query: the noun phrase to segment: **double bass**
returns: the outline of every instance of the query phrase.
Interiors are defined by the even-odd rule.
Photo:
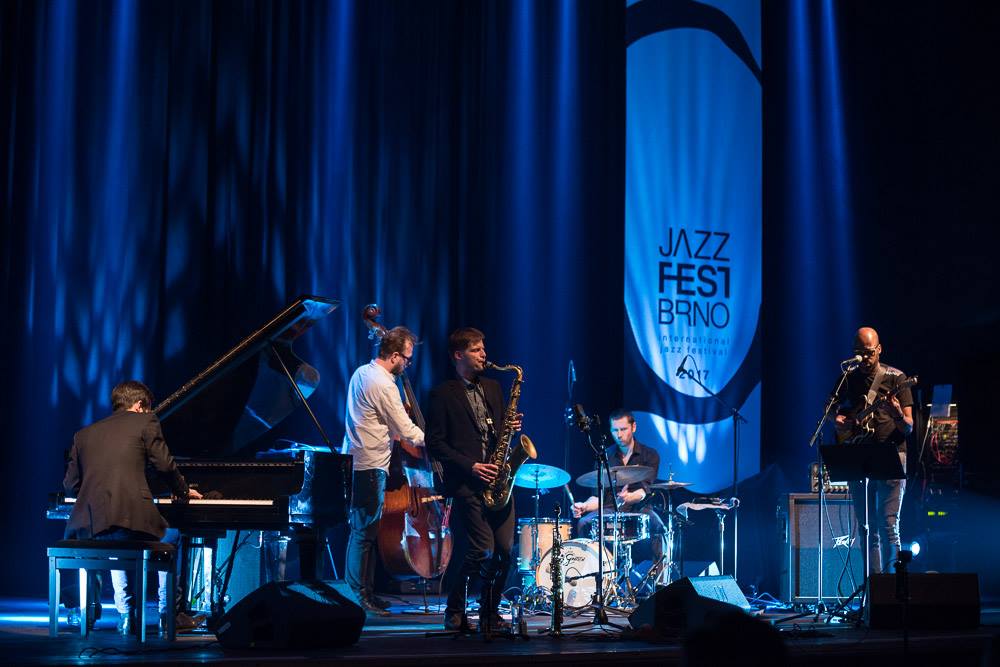
[[[378,547],[384,567],[388,573],[398,576],[418,576],[424,579],[431,579],[441,575],[447,567],[452,553],[453,540],[449,526],[450,505],[434,488],[435,475],[440,476],[440,467],[432,462],[425,447],[413,447],[404,441],[395,441],[393,447],[384,499],[383,511],[378,533]],[[400,377],[405,407],[414,423],[426,433],[426,425],[405,370]],[[382,313],[378,305],[370,304],[364,308],[363,317],[371,338],[381,340],[387,332],[386,328],[375,319]]]

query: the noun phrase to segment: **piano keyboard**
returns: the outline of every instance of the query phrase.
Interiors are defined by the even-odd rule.
[[[274,506],[274,500],[262,499],[197,499],[179,500],[171,498],[154,498],[153,503],[159,505],[167,505],[178,504],[196,506]],[[74,504],[76,499],[73,497],[66,497],[61,500],[67,504]]]

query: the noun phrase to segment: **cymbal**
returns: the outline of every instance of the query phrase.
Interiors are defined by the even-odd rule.
[[[611,478],[619,489],[627,485],[652,479],[655,475],[655,471],[651,467],[645,466],[615,466],[610,468],[611,474]],[[577,478],[576,483],[584,487],[593,488],[597,488],[598,484],[598,473],[596,470],[584,474]]]
[[[665,490],[669,491],[684,487],[691,486],[693,483],[680,482],[671,480],[659,481],[655,482],[650,485],[650,489]]]
[[[520,467],[514,479],[514,485],[525,488],[552,488],[562,486],[568,483],[571,478],[570,474],[561,468],[543,464],[525,464]]]

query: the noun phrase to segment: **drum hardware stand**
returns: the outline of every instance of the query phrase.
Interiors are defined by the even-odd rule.
[[[534,514],[531,529],[531,558],[529,562],[530,570],[534,575],[541,561],[538,536],[540,516],[540,496],[543,492],[536,482],[533,496],[534,504]],[[530,585],[523,589],[521,598],[522,614],[524,601],[527,600],[530,607],[534,612],[545,606],[547,594],[542,588],[537,585],[537,578],[535,578]],[[513,608],[512,610],[512,628],[513,626]]]
[[[604,528],[604,508],[605,474],[608,482],[612,481],[603,432],[599,434],[599,441],[595,443],[593,426],[600,427],[599,415],[588,416],[581,404],[574,404],[573,411],[577,428],[586,434],[588,443],[593,453],[597,467],[598,524],[602,533]],[[594,612],[594,618],[589,622],[576,623],[564,626],[566,628],[582,627],[588,625],[600,627],[607,626],[621,630],[625,627],[610,623],[608,617],[604,587],[604,570],[603,543],[599,543],[597,559],[598,564],[596,592],[591,606]]]
[[[641,591],[649,582],[653,582],[651,589],[654,594],[656,590],[655,583],[663,572],[668,570],[670,563],[667,553],[663,553],[659,557],[653,564],[636,586],[632,588],[632,595],[633,607],[638,601],[636,593]],[[667,567],[663,567],[666,562]]]
[[[733,422],[733,472],[732,495],[733,499],[739,499],[738,486],[739,438],[739,428],[741,423],[747,423],[747,421],[737,409],[729,405],[715,392],[711,390],[700,381],[698,371],[685,369],[682,364],[677,373],[679,377],[686,377],[692,380],[703,390],[716,400],[731,415]],[[738,501],[733,510],[733,547],[734,551],[732,577],[738,582]],[[721,560],[719,564],[720,573],[725,569]]]

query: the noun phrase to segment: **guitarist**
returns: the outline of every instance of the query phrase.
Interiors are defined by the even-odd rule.
[[[854,340],[854,353],[863,357],[856,369],[850,372],[838,395],[839,406],[835,421],[838,439],[863,444],[867,442],[889,442],[896,446],[904,471],[906,467],[906,436],[913,430],[912,397],[904,372],[880,362],[882,349],[877,332],[873,328],[863,327],[858,330]],[[884,533],[889,543],[898,550],[900,546],[899,517],[906,482],[902,480],[870,480],[868,494],[868,507],[872,525],[880,528],[871,534],[868,556],[871,560],[871,573],[881,573],[883,569],[880,534]],[[851,492],[859,528],[859,538],[864,540],[865,512],[864,481],[851,482]],[[879,406],[860,422],[854,417],[876,402]]]

